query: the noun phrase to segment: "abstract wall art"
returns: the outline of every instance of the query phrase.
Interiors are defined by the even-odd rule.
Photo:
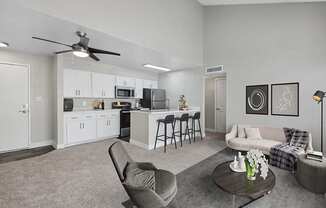
[[[246,86],[246,114],[253,114],[268,115],[268,102],[269,104],[268,97],[268,85],[253,85],[251,86]]]
[[[296,83],[288,83],[272,84],[271,87],[271,114],[273,115],[286,116],[299,116],[299,83],[295,82]]]

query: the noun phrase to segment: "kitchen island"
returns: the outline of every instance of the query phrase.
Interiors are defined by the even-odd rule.
[[[192,116],[195,112],[199,112],[201,110],[198,108],[193,108],[188,110],[145,110],[131,111],[131,128],[130,143],[135,145],[149,150],[154,149],[154,147],[158,125],[157,120],[166,118],[164,117],[172,114],[179,118],[182,114],[187,113]],[[160,127],[159,135],[163,135],[164,131],[164,126],[162,123]],[[168,124],[168,136],[172,136],[172,128]],[[164,142],[158,140],[157,147],[164,146]],[[179,131],[179,123],[177,122],[175,127],[175,131]],[[191,128],[191,120],[189,120],[189,128]],[[179,141],[179,137],[176,137],[176,140]],[[184,123],[183,132],[185,128],[185,124]],[[167,143],[170,144],[170,138]],[[159,138],[163,140],[163,137]]]

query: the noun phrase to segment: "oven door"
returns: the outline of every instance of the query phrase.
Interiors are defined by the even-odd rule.
[[[116,93],[115,91],[116,98],[134,98],[135,96],[135,89],[133,88],[129,88],[116,86]]]
[[[120,138],[129,137],[130,135],[130,111],[128,110],[121,110],[120,113],[120,136],[119,136]]]

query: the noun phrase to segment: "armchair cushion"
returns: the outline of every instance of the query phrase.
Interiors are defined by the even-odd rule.
[[[155,172],[156,182],[156,188],[155,190],[157,194],[165,200],[167,200],[172,197],[174,197],[177,191],[177,185],[176,176],[172,173],[168,171],[163,170],[159,170]]]
[[[137,163],[129,163],[126,168],[125,173],[125,178],[126,178],[124,182],[125,183],[131,186],[136,187],[151,188],[149,189],[155,190],[155,171],[153,170],[147,170],[141,169]]]

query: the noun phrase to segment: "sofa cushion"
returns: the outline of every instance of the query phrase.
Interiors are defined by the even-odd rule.
[[[262,151],[266,154],[269,154],[270,148],[275,145],[280,144],[281,144],[281,142],[273,140],[259,139],[255,139],[237,138],[233,138],[229,140],[229,143],[230,147],[235,149],[242,150],[258,149]]]
[[[285,143],[287,140],[285,136],[284,131],[282,128],[266,127],[259,127],[260,132],[261,136],[263,139],[279,141],[280,142]]]
[[[247,139],[262,139],[259,129],[260,128],[245,128],[245,131]]]
[[[245,129],[245,128],[249,128],[251,126],[247,125],[238,125],[238,130],[237,128],[238,133],[238,137],[241,138],[246,138]]]
[[[168,171],[159,169],[161,170],[159,170],[155,171],[156,184],[155,185],[155,192],[161,197],[165,200],[167,200],[171,195],[175,194],[177,187],[177,185],[176,176],[172,173]]]

